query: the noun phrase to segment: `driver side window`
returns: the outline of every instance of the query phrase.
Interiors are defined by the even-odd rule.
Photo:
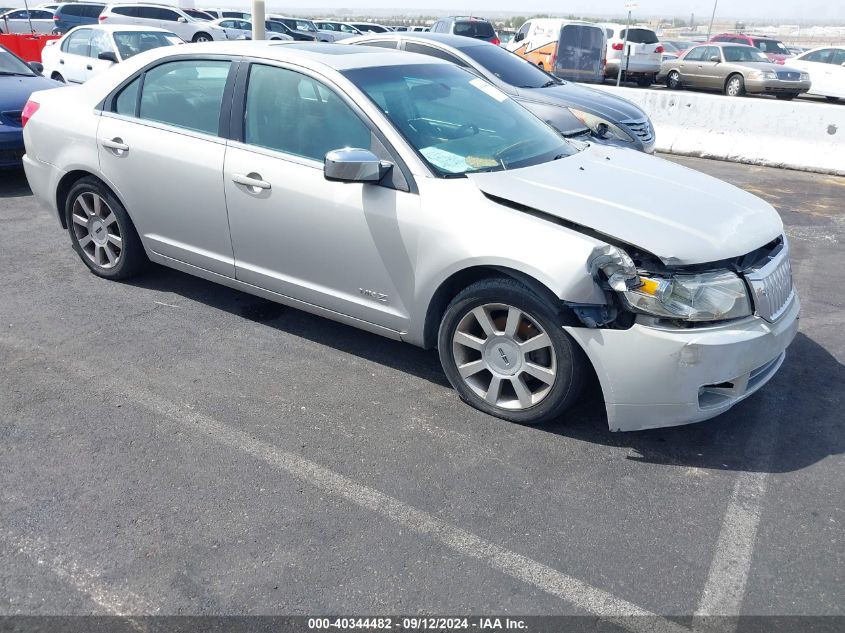
[[[350,107],[334,91],[312,78],[294,71],[277,67],[256,64],[251,67],[247,89],[244,134],[245,143],[323,162],[328,151],[345,147],[371,149],[371,133],[369,128]]]

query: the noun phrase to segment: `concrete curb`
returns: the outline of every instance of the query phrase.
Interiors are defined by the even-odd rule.
[[[669,153],[845,176],[845,107],[820,103],[786,102],[759,98],[731,98],[719,95],[680,91],[639,89],[610,86],[594,86],[627,99],[638,105],[651,117],[656,133],[656,150]]]

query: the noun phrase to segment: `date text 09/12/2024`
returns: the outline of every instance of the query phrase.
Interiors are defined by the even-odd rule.
[[[341,618],[308,618],[308,629],[313,630],[346,629],[397,630],[417,631],[436,630],[440,631],[447,630],[524,630],[528,628],[524,620],[519,619],[492,617],[479,617],[475,618],[459,617],[403,617],[399,618],[385,617],[355,617]]]

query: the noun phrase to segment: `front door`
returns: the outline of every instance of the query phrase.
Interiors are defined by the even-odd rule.
[[[345,147],[372,149],[383,156],[385,151],[358,113],[332,88],[310,76],[283,67],[255,64],[250,67],[240,140],[230,142],[225,161],[224,180],[238,279],[280,294],[397,331],[406,330],[412,288],[411,264],[401,232],[402,220],[419,209],[418,196],[386,185],[328,182],[322,172],[326,152]]]
[[[138,95],[140,78],[127,85],[117,97],[111,109],[101,117],[97,137],[102,174],[117,190],[146,246],[161,255],[226,276],[234,277],[234,263],[225,205],[222,174],[226,147],[224,139],[218,136],[224,90],[232,63],[227,60],[180,60],[161,64],[145,72],[142,95]]]

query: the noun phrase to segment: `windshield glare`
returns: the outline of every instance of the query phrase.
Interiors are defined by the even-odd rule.
[[[0,45],[0,74],[5,74],[9,73],[14,74],[19,74],[29,76],[35,76],[34,72],[30,67]]]
[[[724,58],[726,62],[768,62],[769,60],[764,53],[750,47],[737,46],[733,47],[723,47]]]
[[[459,49],[466,55],[506,84],[522,88],[541,88],[555,79],[524,58],[495,45],[486,43],[481,45],[471,46]]]
[[[432,168],[441,176],[456,176],[476,172],[505,170],[537,164],[573,154],[576,150],[548,126],[489,83],[463,70],[448,64],[416,65],[363,68],[346,71],[344,75],[363,91],[385,114],[397,129]]]
[[[775,40],[753,40],[754,46],[766,53],[789,55],[790,54],[783,44]]]

